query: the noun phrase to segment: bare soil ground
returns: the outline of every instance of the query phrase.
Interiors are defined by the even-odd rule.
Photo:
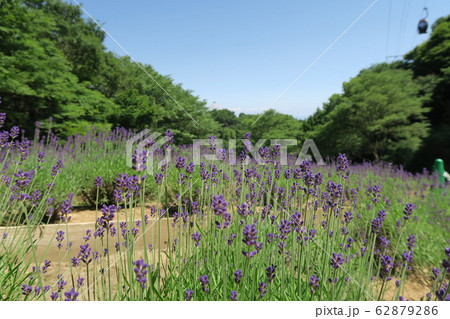
[[[70,213],[71,219],[70,223],[81,223],[96,222],[96,216],[99,217],[103,214],[102,213],[99,206],[97,214],[95,210],[81,207],[77,207],[79,208],[74,208],[72,212]],[[130,210],[121,209],[118,214],[120,220],[126,220],[130,213]],[[135,220],[141,220],[141,207],[136,207],[132,209]],[[149,203],[145,205],[144,214],[150,215],[150,207],[158,205],[155,203]]]
[[[413,301],[418,301],[426,299],[426,293],[430,292],[432,285],[431,279],[427,277],[424,273],[419,274],[417,273],[409,274],[405,284],[404,285],[402,290],[399,294],[399,296],[403,296],[405,300],[409,299]],[[397,293],[398,289],[395,285],[396,280],[394,277],[391,281],[387,282],[384,295],[384,300],[393,300]],[[382,283],[378,283],[374,286],[377,288],[375,293],[378,293]],[[376,299],[377,297],[375,294],[374,296]]]

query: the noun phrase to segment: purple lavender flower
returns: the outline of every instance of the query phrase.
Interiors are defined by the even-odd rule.
[[[6,117],[6,113],[0,113],[0,128],[2,127],[5,121]]]
[[[194,292],[195,291],[188,289],[186,289],[185,295],[185,299],[186,301],[190,301],[192,299]]]
[[[284,241],[280,241],[278,245],[277,244],[278,249],[278,253],[281,254],[283,253],[285,248],[286,248],[286,243]],[[305,247],[307,244],[308,237],[306,235],[304,238]]]
[[[404,219],[406,220],[410,219],[411,216],[415,208],[415,205],[410,203],[407,203],[405,208],[403,212],[404,214]]]
[[[77,298],[79,294],[79,293],[75,291],[75,288],[72,288],[69,292],[65,292],[64,295],[66,297],[65,301],[77,301],[76,297]]]
[[[22,288],[22,295],[28,296],[33,290],[34,289],[30,286],[25,284],[23,284],[21,290]]]
[[[258,232],[256,228],[256,224],[251,224],[253,225],[246,225],[243,230],[244,237],[243,242],[245,245],[250,246],[255,245],[258,237],[257,234]]]
[[[145,289],[146,281],[146,275],[148,272],[148,270],[146,268],[149,266],[143,261],[145,260],[141,259],[139,260],[138,260],[133,263],[136,267],[134,269],[137,279],[136,278],[137,281],[140,285],[142,289]]]
[[[57,277],[58,279],[57,283],[58,289],[58,291],[62,291],[67,284],[67,282],[63,279],[62,275],[58,275]]]
[[[264,282],[260,282],[259,284],[259,288],[258,288],[260,295],[261,298],[265,298],[264,297],[267,292],[267,284]]]
[[[52,171],[51,176],[55,177],[58,173],[59,175],[60,170],[64,167],[62,159],[58,159],[56,165],[52,167]]]
[[[215,215],[222,215],[227,212],[227,203],[224,198],[224,195],[220,195],[218,196],[214,196],[212,206],[213,204],[213,208]]]
[[[237,205],[237,211],[239,215],[245,217],[247,213],[247,205],[244,203],[240,204],[242,205]]]
[[[67,222],[70,221],[71,217],[68,217],[68,214],[72,212],[72,205],[73,193],[69,193],[67,200],[64,200],[62,204],[61,205],[61,219],[63,222]]]
[[[147,164],[147,156],[148,154],[146,150],[144,150],[140,151],[136,149],[134,152],[134,154],[132,156],[132,169],[138,172],[141,172],[147,169],[146,162]]]
[[[58,242],[57,247],[60,249],[62,246],[62,241],[64,240],[64,236],[65,232],[61,230],[57,232],[56,239]]]
[[[91,254],[91,248],[90,248],[88,243],[84,245],[81,245],[80,247],[80,251],[78,255],[78,257],[83,263],[88,264],[92,261]]]
[[[100,188],[102,187],[103,183],[102,177],[98,176],[97,178],[96,176],[94,183],[95,187]]]
[[[239,269],[238,269],[233,273],[235,274],[233,274],[235,278],[234,280],[236,284],[239,284],[241,281],[242,276],[243,278],[243,274],[241,270]]]
[[[181,157],[178,157],[176,160],[175,167],[179,170],[183,169],[185,167],[186,163],[186,162],[185,158]]]
[[[237,301],[238,299],[237,300],[238,296],[238,293],[235,291],[231,290],[230,293],[230,299],[233,301]]]
[[[52,301],[56,301],[59,297],[59,296],[58,292],[52,292],[50,296],[50,297]]]
[[[27,158],[29,153],[29,149],[31,145],[31,143],[28,139],[24,138],[19,144],[18,146],[18,150],[21,156],[20,158],[20,162],[22,162]]]
[[[416,241],[416,239],[414,235],[409,235],[408,239],[407,240],[407,245],[408,249],[412,251],[415,246],[414,244]]]
[[[371,192],[374,198],[372,200],[375,204],[379,202],[379,199],[381,191],[381,186],[379,185],[375,185],[370,187],[369,186],[368,191],[370,194]]]
[[[98,226],[104,228],[108,229],[109,228],[111,224],[110,223],[114,220],[115,214],[120,207],[121,206],[117,207],[115,205],[111,205],[107,206],[108,205],[103,205],[101,209],[102,215],[97,222]]]
[[[94,237],[96,238],[98,237],[103,238],[105,231],[105,229],[101,226],[102,222],[102,220],[100,217],[97,221],[98,226],[95,232],[94,233]]]
[[[337,254],[335,253],[332,254],[331,262],[331,266],[335,269],[340,268],[340,264],[341,266],[344,262],[344,258],[342,257],[342,253]]]
[[[7,141],[9,141],[9,133],[6,131],[2,131],[4,132],[0,132],[0,147],[10,146],[9,145],[11,144]]]
[[[372,231],[373,232],[377,234],[383,225],[383,221],[385,221],[379,217],[377,217],[373,219],[371,223]]]
[[[45,157],[45,153],[44,151],[40,151],[37,156],[38,157],[37,160],[38,163],[41,164],[44,162]],[[39,168],[41,167],[39,166],[38,166]]]
[[[291,232],[291,222],[288,220],[281,220],[279,226],[278,224],[278,228],[282,236],[282,239],[286,238],[285,236]]]
[[[43,290],[44,292],[44,294],[48,292],[49,291],[51,287],[49,286],[44,286]]]
[[[77,280],[77,287],[80,288],[80,287],[84,286],[84,280],[86,279],[79,277]]]
[[[198,247],[201,239],[202,237],[201,233],[197,232],[191,235],[192,239],[195,243],[195,247]]]
[[[236,239],[237,235],[235,233],[231,233],[228,240],[227,241],[227,245],[230,246],[233,244],[234,239]]]
[[[444,283],[443,282],[441,286],[436,292],[436,297],[441,301],[445,300],[450,299],[450,295],[445,296],[446,293],[448,289],[448,284]]]
[[[384,223],[384,221],[386,218],[386,211],[384,210],[380,210],[377,215],[377,218],[381,219]]]
[[[268,282],[271,283],[272,283],[276,276],[275,271],[277,266],[276,266],[272,264],[272,265],[266,268],[266,274],[268,278]]]
[[[273,225],[273,223],[274,223],[276,219],[276,215],[272,215],[269,217]]]
[[[345,154],[339,154],[338,158],[337,159],[337,165],[336,169],[338,173],[339,172],[345,171],[348,169],[349,165],[349,163]]]
[[[256,250],[252,251],[242,251],[243,255],[250,259],[256,255],[262,247],[262,245],[256,242],[257,237],[258,238],[257,234],[258,232],[256,228],[256,224],[251,224],[253,225],[246,225],[243,230],[244,237],[243,242],[243,243],[249,247],[254,246],[255,246]]]
[[[86,229],[86,236],[85,236],[82,238],[86,241],[85,242],[89,241],[89,239],[90,239],[92,235],[92,231],[88,229],[87,231]]]
[[[170,149],[172,143],[173,145],[174,141],[174,133],[169,129],[163,134],[165,135],[164,138],[165,144],[163,145],[164,149]]]
[[[350,212],[346,211],[344,213],[344,222],[348,224],[353,218],[353,214],[350,210]]]
[[[413,261],[413,251],[408,251],[406,249],[402,255],[402,259],[407,263],[412,263]]]
[[[381,266],[380,273],[380,277],[384,278],[387,274],[389,274],[391,270],[393,267],[393,258],[388,255],[384,255],[380,257]]]
[[[163,180],[164,175],[159,173],[156,173],[154,176],[156,184],[161,184],[162,182],[162,178]]]
[[[432,272],[434,276],[434,278],[438,278],[440,274],[441,273],[439,268],[434,268],[433,266],[432,271]]]
[[[314,275],[309,278],[310,279],[311,293],[315,293],[316,289],[319,287],[319,283],[320,279],[314,274],[312,274]]]
[[[216,150],[217,145],[217,141],[215,136],[209,136],[209,141],[210,149],[211,153],[214,153]]]
[[[354,240],[350,237],[348,238],[347,239],[347,244],[345,246],[346,250],[347,250],[353,246],[353,244]]]
[[[18,126],[13,126],[15,127],[12,127],[9,134],[12,139],[13,139],[19,136],[20,130]]]
[[[188,174],[192,174],[193,173],[195,169],[195,165],[194,162],[191,161],[186,167],[186,171]]]
[[[259,242],[261,243],[256,243],[255,246],[256,251],[259,252],[263,249],[263,242]]]
[[[380,245],[381,247],[386,248],[390,245],[390,241],[385,238],[387,237],[381,236],[377,239],[379,239]]]
[[[98,251],[94,251],[93,254],[93,259],[97,261],[99,260],[99,252]]]
[[[279,156],[280,154],[281,149],[281,145],[279,144],[274,144],[272,148],[272,155],[275,156]]]
[[[80,259],[76,257],[72,257],[71,259],[71,263],[73,267],[77,267],[81,263]]]
[[[199,280],[200,280],[202,286],[202,290],[206,293],[210,292],[209,291],[208,284],[209,284],[209,280],[207,275],[202,275],[204,276],[200,276]]]
[[[41,269],[42,273],[47,273],[48,268],[51,266],[51,262],[49,260],[45,260],[44,263],[44,267],[43,265]]]
[[[303,226],[304,221],[301,219],[302,215],[297,210],[295,213],[291,215],[291,224],[296,232],[300,232],[300,227]],[[273,214],[272,216],[274,216]]]
[[[26,171],[22,171],[20,168],[17,173],[14,173],[14,176],[18,178],[15,180],[15,184],[14,188],[23,189],[29,186],[34,178],[35,172],[34,170]],[[28,197],[28,195],[27,195],[25,199],[29,198]]]

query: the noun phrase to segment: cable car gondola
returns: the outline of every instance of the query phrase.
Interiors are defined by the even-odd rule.
[[[423,9],[425,12],[425,17],[423,19],[419,20],[418,27],[418,32],[419,34],[423,34],[427,33],[428,23],[426,19],[428,16],[428,11],[426,7]]]

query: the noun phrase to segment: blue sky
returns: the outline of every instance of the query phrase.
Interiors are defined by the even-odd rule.
[[[151,65],[162,74],[171,76],[175,82],[192,91],[209,105],[215,102],[236,112],[257,113],[267,108],[374,0],[313,0],[307,1],[269,0],[163,0],[83,0],[82,5],[136,60]],[[430,26],[438,17],[450,14],[450,0],[379,0],[364,17],[337,42],[273,107],[277,111],[289,114],[301,119],[310,115],[333,94],[341,92],[342,83],[357,75],[361,69],[386,60],[386,56],[402,55],[427,39],[428,35],[417,35],[417,21],[424,16],[423,7],[428,7]],[[108,49],[120,55],[126,54],[108,37],[104,42]]]

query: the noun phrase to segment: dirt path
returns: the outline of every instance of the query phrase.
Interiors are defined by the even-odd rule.
[[[99,217],[103,214],[102,213],[99,206],[98,212],[92,209],[88,209],[81,207],[75,207],[70,214],[71,218],[70,223],[81,223],[96,222],[96,216]],[[126,220],[127,217],[129,217],[130,211],[129,209],[126,210],[122,209],[116,214],[116,219],[118,214],[120,220]],[[136,207],[132,209],[135,220],[141,220],[141,211],[140,207]],[[149,203],[145,205],[144,214],[147,214],[150,218],[150,210],[152,206],[156,207],[157,203]]]

